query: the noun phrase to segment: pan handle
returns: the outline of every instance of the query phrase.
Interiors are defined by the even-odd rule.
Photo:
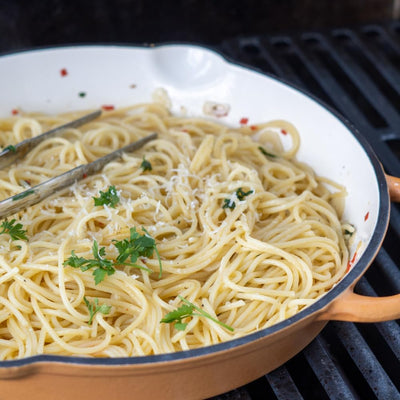
[[[319,315],[319,319],[324,320],[335,320],[357,322],[381,322],[400,318],[400,294],[382,297],[373,297],[365,296],[354,293],[353,289],[351,287],[331,303],[326,310]],[[385,177],[387,182],[391,201],[400,202],[400,178],[385,174]]]
[[[389,190],[390,200],[396,202],[400,202],[400,178],[396,177],[387,174],[385,175]]]
[[[400,318],[400,294],[391,296],[377,297],[370,297],[357,294],[350,288],[332,302],[323,313],[319,315],[319,319],[324,320],[335,320],[357,322],[380,322],[398,319]]]

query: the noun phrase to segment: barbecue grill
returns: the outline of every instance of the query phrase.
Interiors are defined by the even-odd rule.
[[[279,77],[310,92],[345,116],[369,141],[389,174],[400,177],[400,22],[393,21],[388,23],[367,25],[352,29],[346,28],[322,31],[302,32],[289,35],[262,35],[230,38],[214,47],[232,60]],[[370,399],[391,400],[400,399],[400,331],[399,320],[375,324],[359,324],[343,322],[330,322],[313,342],[303,351],[278,369],[253,382],[228,393],[214,397],[213,400],[246,400],[269,399],[275,400],[326,399]],[[392,204],[391,220],[387,236],[377,257],[365,275],[356,286],[356,292],[370,296],[377,295],[382,296],[400,293],[400,205]],[[15,46],[15,40],[10,42],[9,49],[3,36],[0,40],[0,51],[7,51]],[[23,46],[31,46],[30,42],[16,41]]]

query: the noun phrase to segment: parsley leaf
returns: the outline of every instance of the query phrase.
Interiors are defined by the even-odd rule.
[[[93,197],[95,206],[107,205],[113,208],[118,204],[120,200],[116,189],[115,186],[110,186],[107,192],[104,192],[100,191],[100,196],[96,198],[97,197]]]
[[[209,314],[194,304],[179,295],[178,297],[185,303],[178,308],[165,315],[165,317],[159,322],[164,323],[170,323],[175,322],[174,327],[178,330],[185,330],[188,324],[181,321],[188,317],[196,316],[200,316],[205,317],[222,326],[232,332],[235,330],[233,328],[214,318]],[[195,309],[198,313],[194,313]]]
[[[144,171],[149,170],[147,171],[151,171],[152,170],[152,166],[150,162],[148,160],[147,161],[143,155],[143,159],[142,162],[140,166],[143,170]]]
[[[90,303],[88,299],[84,296],[84,301],[89,311],[89,315],[90,317],[87,324],[91,325],[94,317],[97,312],[99,312],[105,315],[109,314],[111,309],[111,306],[105,304],[99,305],[99,302],[97,297],[94,301],[94,303]]]
[[[144,228],[142,228],[145,234],[141,235],[137,232],[135,227],[130,229],[130,238],[119,241],[113,240],[115,246],[119,253],[116,260],[117,264],[129,265],[135,267],[146,270],[151,273],[152,271],[145,267],[136,264],[139,257],[151,257],[155,251],[159,264],[159,276],[161,279],[162,273],[162,266],[160,256],[156,247],[155,241]],[[130,263],[125,262],[129,258]]]
[[[102,282],[107,275],[111,275],[115,273],[115,269],[113,265],[113,261],[103,258],[105,255],[105,248],[103,247],[99,249],[98,244],[95,239],[92,247],[92,251],[94,258],[92,259],[85,259],[85,258],[76,256],[74,250],[72,250],[71,255],[63,264],[65,266],[69,265],[74,268],[80,268],[83,272],[88,270],[94,268],[93,275],[95,279],[95,284]]]
[[[178,330],[185,330],[187,326],[187,323],[183,323],[182,321],[183,319],[188,317],[193,316],[193,307],[189,305],[184,304],[175,310],[172,311],[165,315],[165,317],[159,322],[166,323],[170,323],[175,322],[174,326]]]
[[[1,223],[0,228],[3,228],[1,229],[0,234],[6,233],[9,234],[12,240],[24,240],[28,241],[28,239],[26,235],[26,230],[23,229],[23,225],[20,223],[16,223],[16,219],[12,219],[11,221],[6,220]]]

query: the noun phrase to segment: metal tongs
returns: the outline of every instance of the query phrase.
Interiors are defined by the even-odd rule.
[[[0,218],[5,218],[41,201],[57,191],[65,188],[80,180],[96,173],[102,169],[105,165],[114,160],[121,157],[123,153],[131,152],[140,148],[148,142],[156,138],[158,133],[153,133],[127,145],[92,162],[84,164],[15,195],[8,198],[0,202]],[[0,153],[0,168],[4,168],[21,159],[31,150],[41,142],[47,138],[59,135],[68,128],[76,128],[93,120],[101,115],[102,111],[98,110],[35,137],[23,141],[14,146],[9,146]]]

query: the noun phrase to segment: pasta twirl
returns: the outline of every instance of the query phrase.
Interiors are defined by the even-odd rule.
[[[287,121],[275,121],[258,125],[256,130],[246,126],[235,129],[202,118],[181,118],[171,115],[164,106],[154,103],[107,112],[103,117],[79,129],[70,129],[63,136],[43,142],[20,163],[0,172],[0,195],[3,199],[81,164],[91,161],[154,131],[160,136],[140,150],[106,166],[102,172],[54,195],[14,217],[26,228],[29,241],[11,239],[6,233],[0,236],[0,359],[14,359],[42,353],[102,357],[119,357],[165,353],[205,346],[236,338],[270,326],[293,315],[325,294],[344,274],[348,261],[348,254],[340,215],[345,189],[338,184],[319,177],[308,167],[294,159],[300,140],[296,129]],[[155,239],[162,263],[163,273],[159,278],[157,257],[142,257],[138,262],[155,272],[151,273],[129,266],[118,266],[116,272],[96,285],[91,273],[63,264],[73,250],[78,257],[91,258],[94,240],[114,259],[118,256],[113,241],[127,238],[132,227],[139,231],[143,228]],[[4,147],[77,117],[77,113],[57,116],[30,115],[0,120],[0,144]],[[233,328],[233,333],[209,319],[198,316],[187,318],[184,331],[160,322],[165,315],[181,305],[180,296],[195,304],[213,317]],[[112,185],[116,188],[120,200],[115,208],[105,205],[95,206],[93,199]],[[96,312],[91,325],[85,299],[107,305],[109,313]],[[292,147],[284,150],[279,137],[281,128],[290,135]],[[140,167],[144,159],[151,164],[151,170]]]

